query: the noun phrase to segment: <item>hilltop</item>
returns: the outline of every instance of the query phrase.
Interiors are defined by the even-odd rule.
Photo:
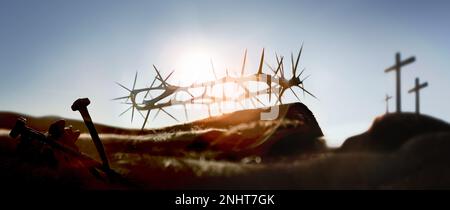
[[[339,151],[344,151],[348,152],[352,151],[381,152],[393,152],[398,150],[406,143],[415,137],[427,134],[442,132],[450,132],[450,124],[437,118],[425,115],[413,113],[392,113],[380,116],[375,119],[371,127],[365,132],[361,134],[348,138],[341,147]]]

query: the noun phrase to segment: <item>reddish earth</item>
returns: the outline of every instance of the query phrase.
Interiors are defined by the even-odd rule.
[[[450,132],[448,123],[431,117],[409,113],[385,115],[376,119],[370,129],[365,133],[349,138],[339,150],[333,150],[326,148],[320,139],[322,132],[316,120],[307,107],[302,104],[280,106],[283,114],[276,121],[260,121],[258,117],[263,110],[247,110],[182,125],[146,131],[145,135],[138,135],[138,130],[129,130],[97,125],[112,167],[121,177],[112,182],[101,172],[93,172],[89,170],[89,164],[72,158],[60,162],[59,167],[52,167],[44,162],[26,160],[15,152],[17,141],[8,137],[9,129],[18,115],[10,114],[1,115],[0,122],[4,129],[0,131],[0,186],[7,187],[33,189],[37,188],[78,189],[450,189]],[[76,143],[80,150],[89,156],[98,159],[97,153],[89,136],[85,132]],[[56,118],[30,118],[30,126],[43,131]],[[83,125],[77,121],[69,121],[75,128],[83,129]]]
[[[138,130],[116,128],[105,125],[96,125],[114,170],[136,183],[132,187],[151,189],[158,188],[183,188],[188,186],[195,187],[200,172],[202,178],[212,175],[212,171],[203,171],[204,165],[219,166],[223,164],[226,172],[230,166],[244,168],[243,163],[253,163],[248,167],[260,167],[261,162],[268,162],[292,156],[304,155],[309,156],[318,152],[325,151],[325,144],[318,139],[323,134],[312,112],[303,104],[298,103],[289,105],[280,105],[280,116],[274,121],[260,121],[260,114],[268,110],[261,109],[237,111],[233,113],[185,124],[153,130],[146,130],[143,134]],[[20,115],[13,113],[1,113],[0,118],[0,128],[5,129],[0,141],[6,159],[3,165],[11,174],[24,172],[14,170],[23,166],[31,172],[32,180],[48,179],[52,186],[64,186],[94,189],[107,187],[116,188],[127,188],[131,186],[100,184],[106,182],[92,176],[91,172],[85,168],[79,168],[80,162],[76,160],[63,164],[66,168],[60,166],[55,169],[46,166],[19,160],[14,153],[17,141],[10,138],[6,135]],[[84,132],[77,143],[80,151],[98,160],[98,155],[82,122],[74,120],[67,120],[66,125],[70,125]],[[44,132],[51,123],[59,119],[59,117],[44,117],[38,118],[27,116],[28,126]],[[59,180],[59,176],[73,170],[70,174],[77,177],[70,180],[80,180],[75,185]],[[180,177],[185,177],[180,184],[176,180]],[[35,172],[36,168],[50,174]],[[226,174],[225,172],[215,172],[216,176]],[[30,181],[33,185],[41,181]],[[10,157],[14,163],[8,163]],[[186,161],[191,162],[176,165]]]

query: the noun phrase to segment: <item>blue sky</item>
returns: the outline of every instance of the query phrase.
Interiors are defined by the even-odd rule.
[[[306,82],[306,87],[319,97],[319,101],[308,97],[300,99],[313,111],[331,146],[339,145],[346,137],[367,129],[374,118],[384,113],[385,107],[383,99],[386,93],[395,94],[394,74],[385,74],[383,70],[394,63],[394,56],[397,51],[401,51],[403,57],[416,56],[418,61],[404,68],[402,86],[403,111],[414,111],[414,97],[406,92],[413,86],[416,75],[429,83],[429,87],[422,91],[421,112],[450,121],[450,101],[448,95],[450,88],[450,3],[446,1],[375,1],[353,0],[331,1],[129,1],[98,0],[86,1],[43,1],[0,0],[0,109],[35,115],[56,115],[72,118],[80,118],[79,114],[71,111],[70,106],[77,97],[89,97],[93,103],[89,107],[95,121],[123,127],[139,127],[142,121],[137,120],[131,125],[129,115],[117,117],[127,107],[109,99],[126,94],[113,82],[118,81],[130,87],[135,72],[139,70],[138,86],[148,85],[154,75],[150,65],[155,64],[167,75],[174,67],[177,75],[170,81],[176,84],[182,75],[189,75],[196,70],[177,69],[179,60],[184,56],[195,51],[201,51],[214,59],[216,67],[222,73],[225,68],[236,69],[240,67],[244,48],[249,50],[248,71],[255,71],[261,49],[266,47],[268,59],[273,59],[275,52],[288,56],[291,51],[296,52],[303,42],[305,46],[300,65],[312,76]],[[166,125],[174,123],[169,117],[162,115],[148,127]],[[287,101],[293,99],[292,95],[286,94]],[[192,111],[198,117],[204,116],[199,112]],[[391,111],[395,108],[391,102]]]

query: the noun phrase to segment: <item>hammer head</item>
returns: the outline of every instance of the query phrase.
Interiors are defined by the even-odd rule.
[[[71,107],[72,110],[74,111],[78,111],[84,109],[90,104],[90,100],[87,98],[80,98],[76,100]]]
[[[9,135],[13,138],[17,138],[24,130],[26,127],[26,119],[22,117],[21,117],[17,119],[16,123],[12,129],[11,130]]]
[[[51,124],[48,130],[49,135],[56,138],[60,138],[64,133],[65,125],[65,120],[59,120]]]

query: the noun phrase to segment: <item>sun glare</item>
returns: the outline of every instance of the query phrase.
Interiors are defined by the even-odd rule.
[[[205,50],[201,49],[197,49],[195,50],[187,51],[180,53],[175,63],[175,70],[174,77],[172,81],[174,85],[188,86],[195,83],[199,83],[216,80],[216,75],[218,79],[223,78],[226,74],[227,70],[221,59]],[[238,98],[243,92],[237,85],[230,82],[225,84],[218,84],[207,90],[208,94],[221,98],[225,97],[229,99],[234,98]],[[236,104],[231,102],[224,102],[218,110],[223,113],[236,110]],[[195,95],[201,94],[202,90],[193,89],[191,93]],[[228,69],[230,75],[236,76],[232,69]]]
[[[214,75],[212,71],[211,57],[208,53],[200,51],[191,51],[193,52],[188,52],[181,54],[179,58],[176,62],[175,69],[175,74],[176,82],[182,85],[188,85],[192,84],[196,82],[202,82],[209,81],[214,79]],[[217,69],[216,72],[217,75]]]

